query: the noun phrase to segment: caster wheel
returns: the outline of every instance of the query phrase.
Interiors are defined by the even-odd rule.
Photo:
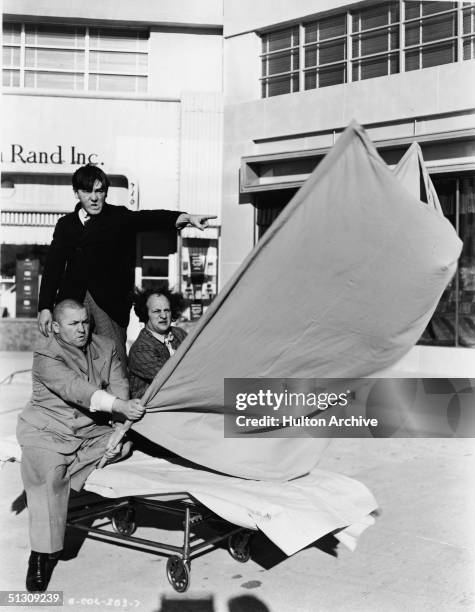
[[[250,558],[250,547],[249,542],[251,535],[247,532],[239,532],[228,537],[228,549],[231,556],[237,561],[243,563],[247,562]]]
[[[115,511],[111,518],[111,522],[113,530],[117,533],[123,535],[127,536],[131,535],[136,531],[135,512],[133,508],[129,507],[125,507]]]
[[[179,557],[174,555],[168,558],[167,562],[166,571],[168,580],[176,592],[183,593],[188,589],[190,581],[190,570],[188,564]]]

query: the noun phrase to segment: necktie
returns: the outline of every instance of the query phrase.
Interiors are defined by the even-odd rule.
[[[164,343],[166,346],[171,356],[175,353],[175,349],[172,347],[173,335],[171,332],[165,337]]]

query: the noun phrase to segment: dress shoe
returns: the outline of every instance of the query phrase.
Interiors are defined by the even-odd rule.
[[[26,589],[30,592],[44,592],[47,588],[53,570],[57,562],[60,553],[41,553],[32,551],[29,559],[26,580]]]

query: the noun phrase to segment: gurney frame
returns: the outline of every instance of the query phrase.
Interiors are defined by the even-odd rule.
[[[120,540],[127,543],[149,547],[167,554],[166,574],[169,582],[177,592],[184,592],[189,588],[191,571],[190,566],[191,560],[200,551],[213,547],[221,541],[227,540],[228,550],[233,559],[243,563],[250,559],[250,538],[253,532],[228,522],[212,512],[187,493],[162,494],[126,497],[86,504],[77,509],[73,509],[68,513],[67,527],[98,535],[112,539]],[[132,536],[137,527],[136,511],[139,507],[183,518],[183,544],[179,546]],[[225,531],[205,539],[193,533],[194,527],[205,524],[218,524]],[[93,527],[91,522],[102,518],[108,519],[106,523]],[[112,531],[105,527],[112,526]]]

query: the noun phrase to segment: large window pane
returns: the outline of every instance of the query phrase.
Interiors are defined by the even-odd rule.
[[[20,84],[20,74],[19,70],[5,70],[4,68],[2,76],[2,85],[6,87],[18,87]]]
[[[20,48],[16,47],[3,47],[3,67],[19,67],[20,63]]]
[[[298,44],[298,29],[294,28],[266,34],[263,38],[264,47],[263,48],[264,52],[271,52],[292,47],[294,45]]]
[[[473,59],[474,57],[474,39],[472,38],[470,39],[464,40],[463,45],[463,59],[466,60]]]
[[[39,88],[50,88],[82,90],[89,76],[90,89],[106,91],[126,91],[143,92],[147,90],[148,54],[148,32],[128,29],[98,28],[87,28],[82,26],[38,25],[28,23],[24,25],[25,41],[21,38],[22,24],[8,24],[4,25],[3,47],[4,86],[19,86],[19,72],[7,69],[20,68],[21,54],[24,50],[25,79],[21,86]],[[89,59],[86,66],[86,43],[88,39],[92,49],[88,55]],[[105,73],[119,73],[118,76],[109,76]]]
[[[452,346],[456,344],[466,347],[475,347],[475,176],[457,178],[441,178],[435,177],[433,181],[439,197],[444,214],[454,227],[458,227],[463,246],[456,274],[444,292],[433,316],[428,326],[420,340],[421,344]],[[457,189],[459,193],[459,205],[457,210]]]
[[[317,78],[316,71],[311,71],[313,72],[306,72],[305,75],[305,90],[314,89],[317,87]]]
[[[305,24],[305,42],[309,43],[326,40],[337,37],[346,35],[346,16],[343,12],[343,14],[307,24]]]
[[[90,71],[122,72],[146,73],[147,69],[147,56],[143,54],[132,53],[128,53],[96,51],[90,51]]]
[[[346,42],[342,41],[336,41],[336,42],[324,44],[320,45],[319,62],[320,65],[333,62],[344,60],[346,57],[345,46],[346,48]]]
[[[288,49],[298,46],[299,42],[299,27],[294,27],[264,35],[262,39],[263,43],[262,72],[262,77],[270,77],[284,73],[293,73],[262,81],[262,96],[265,97],[284,94],[299,90],[299,76],[297,72],[299,69],[299,52],[298,48],[278,53],[271,53],[283,49]]]
[[[475,6],[468,9],[464,9],[463,14],[463,33],[466,34],[472,33],[474,31],[475,13]]]
[[[3,25],[3,44],[20,44],[21,29],[21,25],[12,23],[5,22]]]
[[[390,23],[396,23],[399,19],[399,7],[397,2],[393,2],[391,3],[379,3],[364,10],[353,13],[352,24],[353,32],[357,32],[387,25]]]
[[[37,26],[25,24],[25,34],[26,44],[43,45],[47,46],[84,48],[85,44],[85,28],[79,28],[63,26]]]
[[[80,90],[84,88],[84,79],[83,75],[66,73],[40,72],[27,71],[25,74],[25,87],[41,88],[64,89]]]
[[[400,13],[399,1],[385,2],[372,2],[364,8],[341,8],[339,13],[326,18],[302,24],[304,31],[304,88],[309,89],[335,84],[343,77],[345,83],[347,63],[352,72],[352,80],[359,80],[394,74],[400,71],[399,56],[402,50],[405,56],[405,70],[410,71],[454,62],[458,59],[472,59],[475,55],[475,44],[472,40],[475,26],[475,3],[461,3],[464,40],[458,41],[456,36],[462,36],[462,32],[457,32],[460,6],[455,2],[442,2],[406,0],[401,4],[404,10]],[[281,55],[271,63],[265,56],[273,49],[281,51],[298,45],[295,27],[263,35],[264,60],[262,64],[262,77],[268,77],[277,74],[277,70],[293,72],[300,68],[288,58],[284,63]],[[401,50],[400,29],[400,20],[404,20],[405,46]],[[350,30],[351,49],[347,49],[347,22]],[[323,73],[323,68],[335,64],[335,69]],[[269,95],[267,84],[263,82],[263,95]],[[282,83],[275,84],[274,90],[288,87]],[[460,44],[462,58],[456,56]]]
[[[405,18],[407,19],[411,19],[419,17],[421,13],[420,2],[411,0],[406,0],[404,4],[405,4]]]
[[[374,57],[370,59],[362,61],[354,65],[353,80],[360,80],[393,74],[398,72],[398,60],[397,56],[385,56]]]
[[[146,77],[142,77],[118,75],[91,74],[89,78],[89,89],[93,90],[106,91],[140,92],[146,91],[146,87],[147,81]]]
[[[306,43],[317,42],[318,40],[318,22],[313,22],[315,23],[307,24],[305,26],[305,41]]]
[[[90,49],[115,49],[127,51],[147,51],[148,34],[145,32],[134,32],[129,30],[109,29],[95,29],[91,28],[90,33]]]
[[[330,68],[322,69],[319,71],[318,80],[318,87],[324,87],[344,83],[346,79],[345,80],[346,70],[346,66],[337,65]]]
[[[455,29],[456,25],[456,14],[450,14],[435,18],[429,19],[422,22],[422,41],[423,43],[435,41],[454,36],[456,31]]]
[[[418,49],[414,51],[406,52],[405,57],[405,70],[408,71],[416,70],[420,68],[420,53]]]
[[[309,71],[305,73],[305,88],[306,90],[340,84],[346,82],[346,65],[337,65],[326,68],[323,68],[317,71]]]
[[[283,72],[287,72],[291,71],[291,54],[283,54],[285,55],[272,56],[267,58],[268,67],[267,70],[267,74],[271,75],[274,74],[278,74]]]
[[[420,29],[419,22],[412,22],[406,26],[405,31],[405,42],[406,46],[410,46],[420,44]]]
[[[419,342],[422,344],[429,344],[441,346],[454,346],[456,334],[455,323],[456,302],[455,283],[455,279],[452,280],[444,292],[438,304],[435,312],[429,324]],[[456,225],[456,179],[451,178],[447,179],[438,179],[436,176],[433,181],[445,216],[455,228]]]
[[[321,68],[318,70],[311,70],[305,73],[305,89],[314,89],[317,87],[328,87],[331,85],[338,85],[346,82],[346,64],[338,64],[327,68]]]
[[[317,49],[316,45],[311,47],[307,47],[305,50],[305,67],[312,67],[317,65]]]
[[[459,225],[460,237],[463,242],[462,254],[459,260],[459,345],[475,347],[475,177],[459,179],[460,199],[460,208]]]
[[[25,68],[41,68],[61,70],[61,69],[79,71],[84,71],[84,51],[45,49],[41,48],[35,49],[27,48],[25,52]]]
[[[443,45],[432,46],[422,49],[422,68],[424,68],[455,62],[455,43],[451,42]]]
[[[273,79],[268,82],[268,96],[272,96],[284,94],[291,92],[291,80],[288,76],[283,78],[279,78]]]
[[[341,36],[346,34],[346,14],[342,14],[337,16],[325,19],[319,21],[319,39],[320,41],[331,38]]]
[[[435,1],[431,1],[425,0],[421,3],[422,7],[422,15],[427,15],[435,13],[442,11],[449,10],[456,7],[457,2]]]
[[[384,30],[373,33],[359,36],[353,40],[353,57],[355,57],[385,52],[390,50],[389,46],[391,42],[394,49],[398,43],[398,38],[397,33],[392,33],[392,36],[396,36],[396,38],[392,38],[388,37],[388,30]]]

